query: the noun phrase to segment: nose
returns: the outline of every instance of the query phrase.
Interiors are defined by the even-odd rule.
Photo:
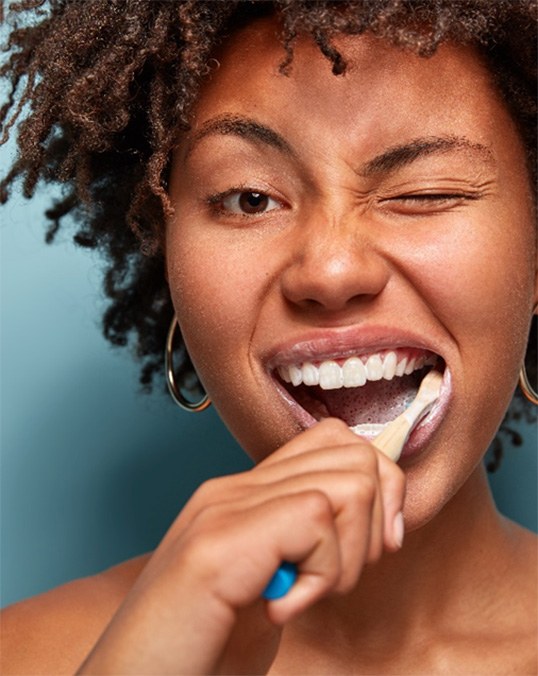
[[[320,311],[341,311],[349,305],[367,301],[377,297],[387,285],[390,275],[390,264],[376,244],[374,231],[369,233],[367,225],[359,222],[360,217],[338,220],[326,218],[310,219],[306,224],[303,220],[294,231],[288,264],[281,274],[281,289],[284,296],[290,303],[299,308]]]

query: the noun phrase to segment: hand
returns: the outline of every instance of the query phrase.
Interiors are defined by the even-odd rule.
[[[211,480],[202,485],[183,509],[79,673],[214,673],[233,664],[233,636],[240,616],[249,613],[248,626],[252,635],[252,649],[241,656],[243,674],[267,671],[278,649],[280,627],[329,593],[345,593],[354,588],[364,565],[378,560],[384,548],[392,552],[400,547],[396,522],[403,505],[405,482],[403,471],[366,441],[359,438],[341,421],[329,419],[300,434],[248,472]],[[284,598],[268,602],[260,601],[263,589],[282,560],[298,563],[298,581]]]

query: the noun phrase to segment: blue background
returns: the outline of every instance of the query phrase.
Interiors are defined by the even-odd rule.
[[[100,287],[100,262],[97,255],[79,250],[71,242],[70,233],[60,233],[56,244],[48,247],[43,244],[43,210],[51,198],[41,195],[30,203],[17,196],[0,210],[2,246],[1,265],[1,596],[2,606],[62,583],[67,580],[92,573],[154,547],[194,488],[208,476],[238,471],[250,465],[212,410],[194,416],[180,411],[161,392],[148,396],[138,393],[138,368],[127,351],[113,350],[101,336],[99,324],[103,304]],[[526,443],[524,449],[508,449],[502,470],[491,479],[501,511],[536,531],[537,523],[537,477],[536,426],[524,428]],[[0,155],[5,170],[7,153]]]

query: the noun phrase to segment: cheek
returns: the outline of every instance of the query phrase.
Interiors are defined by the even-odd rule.
[[[168,275],[171,293],[179,324],[189,353],[204,383],[213,379],[214,364],[220,364],[219,369],[233,366],[233,362],[239,358],[252,332],[251,326],[256,314],[256,300],[258,293],[259,266],[250,264],[250,259],[241,246],[226,247],[220,238],[191,233],[188,229],[184,232],[171,234],[168,239],[167,256]]]
[[[479,336],[487,324],[502,329],[504,317],[508,318],[521,303],[529,278],[525,266],[521,264],[522,256],[508,251],[501,252],[486,240],[474,238],[471,233],[447,241],[439,240],[438,245],[429,257],[428,275],[424,281],[433,292],[434,284],[438,299],[437,308],[442,317],[446,315],[458,327]]]
[[[473,381],[482,380],[492,386],[504,384],[504,390],[510,390],[517,375],[527,340],[528,324],[532,308],[534,280],[534,239],[531,227],[522,228],[521,224],[492,218],[489,222],[460,222],[457,228],[437,235],[412,261],[413,271],[423,270],[420,277],[416,277],[416,284],[439,319],[451,334],[466,368],[474,369]]]

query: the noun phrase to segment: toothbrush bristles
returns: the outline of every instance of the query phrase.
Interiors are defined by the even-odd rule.
[[[373,444],[381,451],[395,462],[399,459],[407,438],[416,425],[424,416],[439,396],[443,378],[438,371],[432,370],[424,378],[413,402],[401,415],[387,425],[383,431],[373,440]]]

